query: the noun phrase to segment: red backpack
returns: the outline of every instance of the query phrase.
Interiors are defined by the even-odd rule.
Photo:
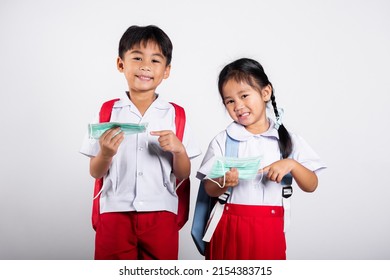
[[[188,220],[189,215],[190,197],[190,181],[188,177],[180,186],[176,191],[179,200],[178,209],[177,219],[180,230]],[[100,214],[100,195],[96,197],[103,185],[103,178],[95,179],[94,194],[94,198],[92,208],[92,225],[95,231],[99,222]],[[175,109],[175,115],[176,135],[181,142],[183,137],[186,119],[185,112],[183,108],[175,103],[171,103]],[[110,121],[112,109],[116,101],[120,99],[114,99],[103,103],[99,115],[99,122],[108,122]],[[176,182],[177,186],[179,183],[177,180]]]

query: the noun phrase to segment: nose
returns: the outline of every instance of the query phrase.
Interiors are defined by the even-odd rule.
[[[243,102],[239,101],[235,101],[235,102],[234,106],[235,104],[234,111],[236,112],[242,109],[243,107],[244,109],[244,105]]]
[[[140,67],[140,70],[145,71],[151,71],[151,67],[149,63],[145,62],[143,62]]]
[[[143,65],[143,66],[140,67],[140,70],[145,71],[151,71],[150,67],[148,66]]]

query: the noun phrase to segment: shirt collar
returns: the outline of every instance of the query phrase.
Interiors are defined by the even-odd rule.
[[[162,109],[163,110],[168,109],[170,108],[169,103],[161,99],[158,94],[156,94],[157,98],[155,99],[151,105],[151,107],[158,109]],[[135,108],[135,106],[126,93],[125,97],[121,98],[115,103],[114,107],[117,108],[129,106],[131,108]]]
[[[229,136],[236,140],[241,141],[247,141],[254,137],[272,137],[278,139],[279,139],[279,136],[278,131],[274,126],[275,124],[273,120],[268,118],[269,123],[270,125],[268,130],[263,133],[259,134],[252,134],[252,133],[245,129],[245,127],[240,124],[233,122],[227,127],[226,131]]]

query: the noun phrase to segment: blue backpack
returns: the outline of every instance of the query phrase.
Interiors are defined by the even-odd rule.
[[[229,195],[224,194],[219,197],[224,197],[224,199],[220,198],[210,197],[206,192],[204,186],[203,180],[201,180],[198,192],[192,226],[191,230],[191,234],[197,248],[200,254],[204,256],[205,252],[206,242],[202,240],[205,232],[206,226],[212,210],[218,199],[222,205],[227,202]],[[228,157],[238,157],[238,153],[239,141],[233,139],[227,134],[225,145],[225,155]],[[230,187],[227,193],[230,193],[231,189]]]

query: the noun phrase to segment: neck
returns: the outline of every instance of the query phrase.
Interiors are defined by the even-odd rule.
[[[137,108],[138,110],[141,114],[143,116],[146,111],[150,106],[156,99],[157,98],[157,94],[153,93],[147,94],[144,93],[140,94],[135,94],[131,92],[127,92],[128,97]]]
[[[251,125],[245,127],[246,129],[247,130],[253,134],[260,134],[265,132],[269,129],[270,123],[268,119],[266,117],[264,120],[260,121],[255,124]]]

